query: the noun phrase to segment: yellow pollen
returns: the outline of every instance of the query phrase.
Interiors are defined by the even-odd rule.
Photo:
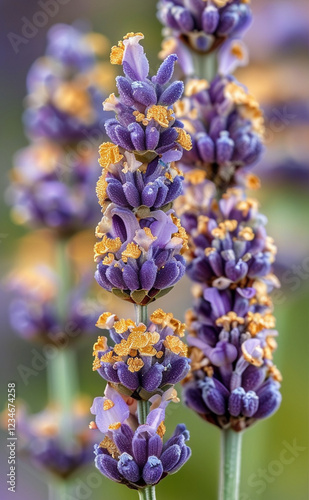
[[[99,445],[100,448],[108,449],[107,450],[111,455],[112,457],[117,459],[119,457],[120,453],[117,447],[113,441],[107,436],[106,435],[102,442]]]
[[[275,381],[282,382],[282,375],[278,368],[274,365],[269,368],[269,373]]]
[[[227,220],[223,222],[224,226],[229,232],[234,232],[237,227],[238,223],[237,220]]]
[[[108,253],[108,255],[103,259],[103,263],[104,265],[108,265],[112,264],[112,263],[114,260],[114,255],[112,253]]]
[[[255,348],[255,352],[256,350],[258,352],[260,357],[259,358],[255,357],[254,357],[246,351],[245,344],[244,342],[241,347],[243,355],[245,360],[254,366],[259,367],[263,365],[263,349],[260,347],[259,346]]]
[[[139,112],[140,111],[134,111],[133,114],[135,117],[137,122],[143,122],[144,118],[145,120],[145,116],[144,114]],[[148,125],[148,122],[147,123]]]
[[[96,243],[94,248],[95,254],[95,258],[96,258],[109,252],[115,253],[116,252],[120,249],[122,244],[120,238],[118,237],[114,239],[110,238],[108,238],[105,234],[101,242]]]
[[[185,87],[185,96],[189,97],[202,91],[207,89],[209,86],[208,82],[204,79],[190,79],[187,83]]]
[[[227,5],[227,4],[231,2],[231,0],[213,0],[214,4],[219,8],[221,8]],[[204,0],[202,1],[206,1],[208,0]]]
[[[163,351],[158,351],[156,355],[156,356],[159,360],[163,355]]]
[[[122,334],[128,330],[129,326],[131,326],[131,323],[128,323],[128,320],[122,319],[121,319],[114,324],[114,328],[117,334]],[[129,320],[130,322],[132,321],[130,320]]]
[[[107,348],[107,338],[104,336],[99,336],[96,343],[94,343],[93,348],[93,355],[97,355],[97,352],[101,351],[105,351]]]
[[[137,259],[139,258],[141,254],[141,249],[140,251],[139,246],[132,242],[130,243],[129,243],[124,251],[123,251],[121,255],[123,262],[127,262],[127,259],[130,258]]]
[[[239,324],[244,324],[244,318],[240,317],[238,317],[236,313],[233,311],[229,311],[227,314],[220,317],[216,320],[216,325],[221,326],[222,326],[226,329],[233,323],[235,322]]]
[[[119,151],[119,147],[116,145],[110,142],[107,142],[100,145],[99,150],[100,156],[99,163],[102,167],[103,168],[107,168],[110,166],[109,165],[118,163],[123,157],[123,156]]]
[[[108,185],[106,179],[106,173],[105,170],[99,178],[96,185],[96,194],[98,198],[99,204],[102,206],[106,200],[107,196],[106,192],[107,186]]]
[[[141,359],[137,358],[129,358],[127,362],[128,368],[129,371],[133,373],[136,372],[137,372],[144,366],[144,362]]]
[[[122,64],[125,46],[124,47],[123,41],[119,41],[118,44],[118,46],[114,46],[111,48],[110,59],[111,64],[117,65],[121,65]]]
[[[112,430],[116,430],[120,428],[121,427],[121,423],[119,422],[115,422],[117,423],[111,424],[109,425],[109,429]]]
[[[93,361],[92,368],[93,372],[94,371],[98,370],[101,366],[101,363],[97,355],[95,355],[95,357]]]
[[[166,128],[169,126],[169,122],[173,119],[171,115],[173,114],[173,110],[161,105],[153,105],[148,109],[147,114],[147,120],[149,120],[154,119],[158,124],[164,128]]]
[[[146,235],[147,236],[153,240],[154,242],[157,239],[157,238],[158,237],[154,236],[153,235],[150,228],[146,227],[143,228],[143,229]]]
[[[182,254],[189,249],[188,244],[189,237],[186,232],[186,230],[182,227],[180,219],[178,218],[173,214],[171,214],[171,216],[173,223],[177,226],[178,230],[178,232],[173,234],[172,236],[181,238],[183,241],[182,249],[181,249],[180,253]]]
[[[89,424],[88,428],[89,426],[89,429],[93,430],[98,428],[97,427],[97,426],[95,422],[93,421],[92,420]]]
[[[202,183],[205,180],[206,176],[206,172],[204,170],[198,169],[194,169],[184,174],[185,180],[193,185],[198,185]]]
[[[251,227],[245,227],[238,233],[238,237],[246,241],[252,241],[255,237],[255,235]]]
[[[186,357],[187,355],[188,348],[187,347],[179,338],[174,336],[168,335],[163,343],[164,343],[165,347],[174,353],[179,355],[182,356]]]
[[[107,327],[106,323],[107,323],[108,320],[112,315],[113,317],[112,313],[108,312],[104,312],[106,313],[101,314],[97,321],[96,326],[99,328],[106,329]],[[98,337],[98,342],[99,340],[100,339],[104,337]],[[117,319],[116,317],[115,319]]]
[[[261,183],[259,177],[253,174],[248,174],[245,180],[247,188],[252,190],[256,190],[260,188],[261,187]]]
[[[104,399],[103,406],[103,410],[106,411],[114,407],[114,404],[112,400],[108,399],[106,399],[105,401]]]
[[[231,54],[236,57],[236,58],[240,60],[244,59],[245,54],[243,49],[242,45],[236,42],[234,42],[231,48]]]
[[[166,428],[163,420],[158,427],[157,432],[158,436],[159,435],[162,439],[166,431]]]
[[[220,223],[218,227],[214,228],[211,232],[211,233],[214,237],[222,240],[225,238],[226,234],[226,228],[224,225],[224,223]]]
[[[178,137],[176,141],[177,142],[187,151],[190,151],[192,147],[192,142],[191,137],[185,130],[181,128],[175,127],[175,131],[176,129],[178,133]]]
[[[209,217],[201,215],[201,216],[198,217],[198,224],[197,228],[198,232],[202,234],[206,234],[208,230],[208,227]]]

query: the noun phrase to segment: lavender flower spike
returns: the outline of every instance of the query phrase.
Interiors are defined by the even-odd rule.
[[[250,2],[239,0],[161,0],[158,4],[158,17],[161,22],[166,28],[164,32],[165,36],[174,38],[181,44],[189,46],[190,49],[201,54],[207,54],[213,51],[227,39],[243,34],[249,26],[251,22],[251,9],[249,5]]]
[[[100,286],[122,298],[137,304],[145,305],[171,290],[185,272],[185,262],[182,256],[187,247],[187,236],[172,208],[173,202],[182,192],[183,174],[172,162],[181,158],[184,150],[191,147],[191,138],[183,129],[183,124],[175,118],[173,106],[183,92],[183,82],[169,83],[173,73],[176,56],[171,56],[162,63],[156,75],[149,79],[149,64],[143,49],[139,43],[144,35],[131,33],[111,49],[111,63],[123,65],[124,76],[117,78],[119,98],[113,94],[104,102],[104,110],[115,112],[117,118],[106,121],[106,131],[112,141],[101,145],[99,162],[103,170],[97,185],[97,196],[104,215],[96,230],[96,235],[102,240],[95,245],[95,260],[98,264],[96,278]]]
[[[177,426],[172,437],[163,444],[163,438],[165,431],[164,421],[165,417],[165,409],[173,396],[171,392],[161,402],[158,407],[157,402],[153,403],[145,424],[138,426],[137,415],[117,392],[108,385],[103,398],[95,398],[91,411],[95,416],[95,421],[90,424],[90,428],[98,428],[103,435],[103,439],[95,448],[95,463],[100,472],[111,480],[124,484],[132,489],[140,490],[148,486],[152,486],[156,484],[169,474],[177,472],[191,456],[191,449],[185,444],[189,437],[189,433],[183,423]]]
[[[119,319],[111,313],[105,313],[100,316],[97,324],[99,328],[108,329],[110,336],[114,343],[113,347],[108,347],[106,337],[99,337],[93,348],[94,360],[93,367],[102,377],[113,385],[120,393],[128,395],[138,400],[142,399],[148,400],[155,394],[162,394],[169,388],[184,378],[189,370],[190,362],[187,356],[187,347],[180,339],[184,334],[185,326],[170,313],[166,314],[162,309],[157,309],[150,317],[148,327],[142,323],[138,325],[132,320]]]

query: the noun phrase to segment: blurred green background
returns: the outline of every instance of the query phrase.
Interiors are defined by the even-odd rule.
[[[308,435],[309,285],[309,233],[308,228],[309,192],[308,101],[308,7],[307,0],[265,1],[252,2],[257,21],[247,38],[252,55],[250,68],[239,70],[238,76],[262,102],[269,114],[266,124],[268,153],[256,171],[262,178],[263,188],[255,194],[261,200],[261,210],[269,218],[268,233],[274,237],[279,248],[278,261],[283,287],[274,297],[277,326],[280,333],[279,344],[275,360],[284,377],[282,386],[283,402],[277,414],[270,419],[260,423],[245,433],[243,443],[243,456],[240,500],[306,500],[308,496]],[[70,23],[78,19],[88,19],[93,30],[104,33],[114,45],[128,31],[142,31],[145,35],[144,46],[154,71],[158,65],[157,55],[161,41],[161,27],[156,18],[156,0],[70,0],[59,8],[59,13],[15,54],[7,36],[9,32],[21,33],[23,15],[30,20],[39,8],[38,0],[1,0],[0,4],[2,13],[0,17],[2,40],[0,50],[2,62],[1,95],[2,100],[1,167],[0,185],[3,194],[7,186],[12,154],[27,143],[21,123],[26,74],[33,61],[44,52],[46,32],[54,22]],[[192,458],[181,472],[164,480],[157,488],[158,500],[172,500],[182,498],[196,498],[215,499],[217,490],[220,432],[179,404],[171,405],[166,422],[169,435],[177,423],[184,421],[191,431]],[[31,364],[33,346],[18,338],[9,328],[7,315],[8,297],[3,286],[1,293],[1,340],[0,359],[2,387],[0,408],[4,407],[7,382],[16,381],[18,397],[27,401],[34,412],[39,411],[46,402],[46,374],[44,369],[38,377],[31,377],[27,386],[20,380],[16,368],[19,363]],[[72,498],[100,500],[136,498],[136,493],[109,481],[99,474],[92,465],[72,477]],[[14,255],[20,239],[27,231],[13,224],[2,195],[0,227],[1,271],[3,277],[14,264]],[[18,469],[16,498],[26,500],[48,499],[48,488],[43,474],[20,459]],[[81,390],[93,397],[103,393],[103,382],[91,369],[91,348],[94,338],[81,341],[78,348]],[[190,283],[185,279],[164,300],[164,308],[171,311],[180,319],[184,319],[184,312],[190,305]],[[6,488],[7,452],[4,437],[1,450],[2,480],[0,494],[3,499],[10,498]],[[303,38],[304,22],[307,27],[307,37]],[[293,446],[294,454],[283,452]],[[291,39],[283,37],[285,28]],[[284,455],[292,459],[287,464]]]

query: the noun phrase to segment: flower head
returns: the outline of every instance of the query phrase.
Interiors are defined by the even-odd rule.
[[[222,190],[241,181],[237,176],[240,171],[246,172],[247,167],[253,165],[260,159],[263,149],[264,122],[262,113],[256,100],[231,76],[218,76],[209,84],[206,80],[194,79],[188,80],[185,91],[185,97],[176,106],[176,116],[183,121],[185,130],[190,134],[192,141],[192,151],[185,152],[178,166],[186,172],[193,167],[205,171],[205,177]]]
[[[280,390],[281,375],[273,362],[273,353],[276,348],[275,338],[278,334],[275,328],[275,320],[268,307],[262,306],[255,300],[250,299],[240,289],[220,291],[214,288],[209,288],[196,300],[193,311],[188,314],[188,319],[190,334],[188,341],[191,348],[190,353],[192,370],[184,383],[184,396],[186,404],[208,421],[222,428],[230,427],[239,432],[259,419],[268,417],[279,408],[281,400]]]
[[[189,438],[189,434],[184,424],[177,425],[172,437],[163,444],[163,438],[165,431],[164,421],[165,417],[165,409],[169,401],[165,400],[157,407],[151,410],[147,417],[146,423],[137,427],[137,419],[135,413],[130,416],[130,408],[116,391],[107,386],[104,398],[96,398],[91,409],[96,418],[96,425],[104,436],[100,444],[95,446],[95,463],[100,472],[110,479],[124,484],[133,489],[140,489],[148,485],[155,485],[166,476],[179,470],[190,457],[191,450],[185,443]]]
[[[251,22],[251,9],[248,1],[236,0],[160,0],[158,4],[158,17],[162,24],[167,28],[165,32],[167,37],[171,36],[181,43],[188,46],[193,50],[199,53],[204,54],[211,52],[220,45],[227,39],[243,34],[249,26]]]
[[[116,387],[119,392],[129,395],[137,399],[147,400],[155,394],[161,394],[169,388],[184,378],[189,370],[189,361],[187,357],[187,347],[180,338],[184,335],[185,326],[170,313],[166,314],[162,309],[157,309],[150,317],[150,321],[148,325],[141,323],[137,325],[134,321],[130,320],[119,319],[110,313],[105,313],[100,316],[97,326],[109,330],[109,334],[115,345],[109,348],[106,337],[99,337],[93,348],[94,359],[93,368],[105,379]]]
[[[109,111],[115,111],[116,119],[107,120],[105,124],[106,131],[112,142],[127,151],[134,152],[137,161],[148,162],[159,157],[166,163],[181,159],[183,149],[191,149],[190,138],[184,130],[181,122],[176,119],[173,109],[173,105],[182,95],[184,86],[182,82],[178,81],[170,83],[177,58],[175,54],[170,55],[161,65],[156,75],[151,78],[149,76],[149,63],[142,47],[139,42],[143,37],[142,33],[135,34],[130,32],[116,47],[112,47],[111,60],[112,64],[122,64],[124,75],[116,78],[117,87],[119,92],[118,98],[113,93],[104,103],[104,110]]]
[[[31,459],[37,467],[44,469],[62,479],[70,477],[78,468],[91,462],[93,445],[97,438],[98,433],[93,434],[87,428],[87,424],[89,417],[89,404],[88,398],[82,397],[74,401],[72,407],[70,417],[70,426],[72,437],[69,442],[63,439],[63,429],[64,421],[63,410],[53,403],[38,413],[30,415],[24,405],[20,404],[17,413],[17,423],[19,431],[21,449],[22,453]]]

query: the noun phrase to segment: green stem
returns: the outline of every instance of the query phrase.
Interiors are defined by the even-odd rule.
[[[139,498],[141,500],[156,500],[156,497],[155,486],[148,486],[146,487],[138,490]]]
[[[138,421],[140,425],[146,424],[147,417],[149,410],[150,405],[148,401],[140,400],[138,402]],[[143,323],[147,326],[148,322],[148,317],[147,306],[135,305],[135,310],[136,320],[136,324]],[[141,500],[156,500],[155,486],[148,486],[138,490],[139,498]]]
[[[239,488],[241,464],[241,449],[242,433],[230,429],[226,430],[222,430],[221,439],[221,453],[220,476],[219,500],[238,500],[239,496]]]
[[[218,65],[217,52],[215,51],[205,55],[192,52],[192,54],[195,76],[201,79],[205,79],[209,82],[216,76],[218,69]]]
[[[48,367],[48,380],[49,396],[52,401],[58,403],[61,412],[60,431],[61,436],[64,443],[69,446],[73,443],[74,439],[72,422],[73,414],[73,402],[78,393],[78,388],[75,352],[69,347],[59,347],[57,354],[49,360]],[[57,244],[56,255],[56,267],[59,283],[57,299],[57,311],[60,323],[65,333],[65,322],[68,304],[68,297],[71,290],[72,282],[72,277],[70,261],[67,254],[67,243],[65,239],[60,239]]]
[[[69,497],[67,496],[68,492],[68,486],[66,481],[64,480],[54,480],[56,481],[52,481],[49,485],[48,496],[48,500],[65,500]]]

